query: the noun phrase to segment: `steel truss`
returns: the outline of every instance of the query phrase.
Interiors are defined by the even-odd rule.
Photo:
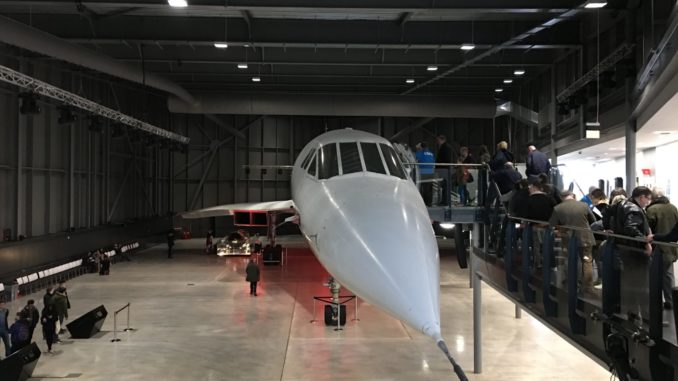
[[[0,65],[0,81],[6,82],[28,90],[41,95],[55,99],[67,105],[75,107],[129,126],[159,137],[175,141],[184,144],[189,144],[189,138],[166,130],[155,126],[119,112],[77,95],[26,75],[4,66]]]

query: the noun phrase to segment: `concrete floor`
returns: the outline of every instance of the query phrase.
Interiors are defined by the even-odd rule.
[[[174,259],[167,260],[165,246],[151,248],[135,255],[132,262],[114,264],[110,276],[87,275],[68,282],[72,319],[103,303],[110,313],[101,332],[92,339],[76,340],[64,335],[54,354],[43,353],[32,380],[63,378],[81,380],[259,380],[456,380],[450,365],[431,340],[366,303],[359,303],[359,321],[353,321],[354,305],[349,303],[349,320],[343,331],[337,332],[320,322],[311,323],[313,316],[312,296],[329,294],[322,284],[327,274],[311,253],[303,249],[291,249],[287,267],[263,266],[258,298],[250,296],[244,277],[245,258],[224,258],[200,255],[203,240],[178,241]],[[455,257],[443,257],[441,263],[441,309],[443,333],[453,354],[471,380],[609,380],[609,373],[526,313],[522,319],[514,319],[514,306],[487,286],[483,286],[483,374],[473,374],[472,291],[468,287],[468,273],[459,269]],[[113,344],[113,312],[131,302],[131,325],[136,331],[117,335],[123,341]],[[42,295],[35,294],[9,304],[12,314],[29,298],[34,298],[42,309]],[[119,327],[124,327],[126,314],[121,313]],[[321,308],[318,304],[316,318],[321,319]],[[38,341],[39,346],[46,351],[44,341]]]

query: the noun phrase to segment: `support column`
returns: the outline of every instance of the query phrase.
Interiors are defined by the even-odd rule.
[[[473,271],[473,316],[474,358],[474,373],[478,374],[482,374],[482,331],[481,308],[482,301],[481,288],[481,279],[479,274]]]
[[[67,228],[70,230],[75,224],[75,180],[74,176],[75,160],[75,125],[71,123],[68,127],[69,131],[69,164],[68,177],[69,181],[68,192],[68,224]]]
[[[516,303],[515,306],[515,318],[517,319],[521,319],[522,315],[522,311],[519,305],[519,304]]]
[[[16,143],[17,147],[16,176],[16,186],[15,190],[16,198],[16,222],[15,233],[17,238],[25,232],[24,209],[25,211],[25,193],[23,187],[24,177],[23,172],[26,142],[25,141],[26,128],[28,125],[28,119],[31,116],[26,116],[19,114],[17,126],[17,135]]]
[[[549,153],[551,160],[552,165],[556,166],[557,162],[557,151],[555,145],[555,137],[557,133],[557,111],[556,88],[556,72],[555,65],[551,65],[551,71],[550,98],[551,102],[550,115],[550,123],[551,127],[550,134],[550,145],[551,149]]]
[[[626,157],[625,161],[626,177],[625,187],[629,197],[636,185],[636,119],[632,118],[632,119],[627,120],[625,127],[625,149]]]

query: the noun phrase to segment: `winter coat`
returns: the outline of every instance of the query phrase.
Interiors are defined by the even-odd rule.
[[[504,167],[507,162],[513,162],[514,160],[513,154],[507,150],[504,149],[497,151],[491,159],[489,165],[492,171],[497,171]]]
[[[246,268],[246,281],[249,282],[258,282],[260,278],[260,272],[259,268],[257,264],[253,262],[249,262]]]
[[[653,232],[654,233],[661,238],[661,234],[669,233],[678,222],[678,210],[674,205],[669,202],[668,198],[664,197],[661,197],[654,201],[646,208],[646,212],[649,225]],[[678,258],[678,248],[659,246],[665,261],[672,262]]]
[[[549,221],[551,225],[564,225],[582,228],[587,230],[574,230],[576,236],[579,238],[580,246],[591,246],[595,245],[595,239],[593,234],[590,229],[590,225],[595,219],[587,204],[571,199],[573,200],[565,200],[554,207],[553,212]],[[566,228],[562,231],[568,231]]]
[[[53,297],[52,299],[56,312],[59,316],[63,316],[68,317],[68,300],[66,295],[59,292],[55,292]]]

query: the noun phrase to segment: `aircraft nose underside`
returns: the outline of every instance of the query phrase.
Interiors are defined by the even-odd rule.
[[[342,197],[346,192],[337,192],[333,197],[335,208],[327,213],[321,231],[331,230],[332,239],[318,239],[319,250],[324,250],[323,261],[325,265],[341,283],[370,303],[378,306],[435,339],[440,335],[439,310],[439,270],[437,246],[428,215],[423,203],[405,199],[414,196],[408,188],[384,193],[376,192],[358,197]],[[373,281],[380,278],[380,282]]]

